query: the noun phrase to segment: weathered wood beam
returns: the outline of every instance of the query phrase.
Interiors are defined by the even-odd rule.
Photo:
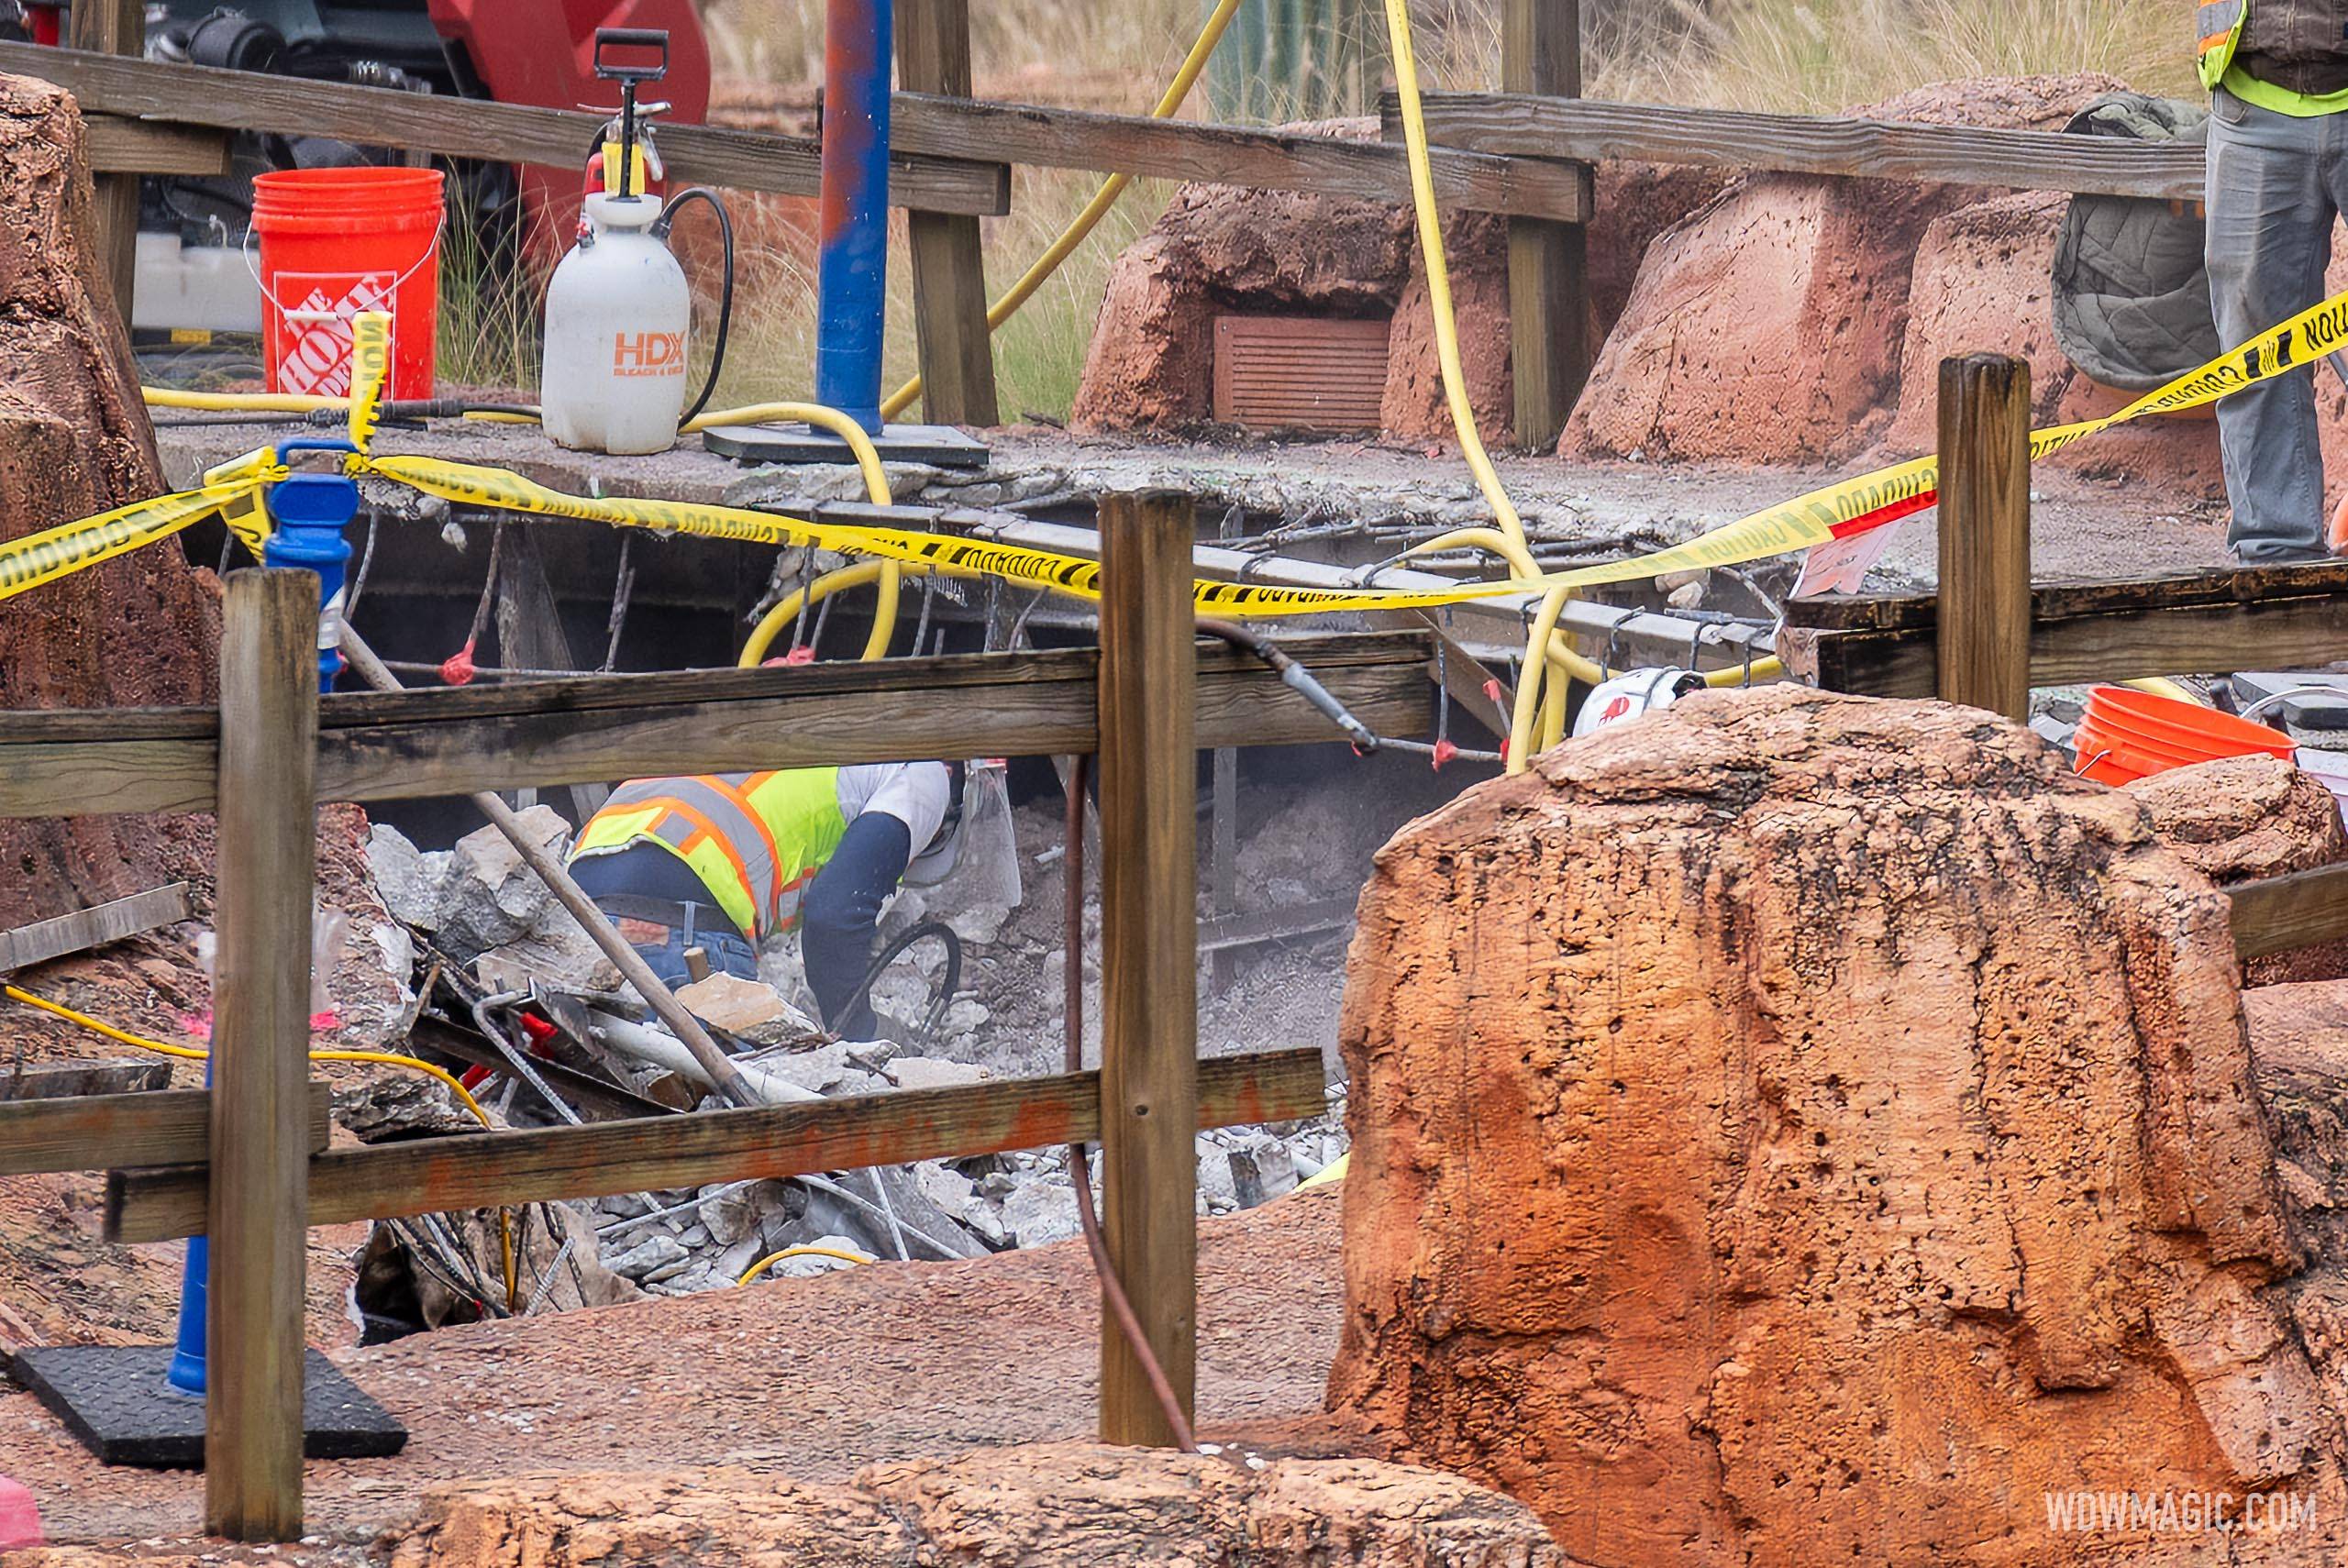
[[[593,143],[609,114],[429,95],[261,73],[161,63],[17,43],[0,43],[0,70],[46,79],[70,90],[84,110],[181,125],[314,136],[497,161],[575,164]],[[817,146],[812,139],[700,126],[663,125],[659,146],[671,180],[810,196],[819,190]],[[1008,173],[999,163],[897,155],[891,160],[891,204],[921,210],[998,215],[1009,211]]]
[[[0,1099],[0,1176],[198,1164],[209,1158],[209,1093],[205,1090],[159,1090],[76,1095],[64,1099]],[[308,1088],[307,1147],[314,1154],[328,1147],[331,1090],[324,1082],[312,1082]],[[0,1095],[6,1092],[8,1079],[0,1076]]]
[[[1096,1139],[1100,1132],[1099,1074],[1092,1072],[790,1105],[415,1141],[319,1154],[310,1162],[308,1223],[313,1226],[512,1203],[589,1197],[973,1155]],[[1322,1113],[1327,1099],[1319,1051],[1307,1049],[1213,1058],[1199,1064],[1198,1128],[1297,1120]],[[203,1229],[208,1184],[205,1166],[116,1171],[109,1176],[105,1224],[107,1239],[123,1242],[171,1240]]]
[[[2304,567],[2244,569],[2108,582],[2039,585],[2033,589],[2029,679],[2036,687],[2165,675],[2320,667],[2336,658],[2348,641],[2348,563]],[[1884,696],[1929,696],[1934,694],[1937,611],[1933,594],[1855,596],[1793,602],[1778,644],[1796,677],[1826,689]]]
[[[1084,649],[774,668],[604,677],[326,700],[319,723],[319,799],[362,801],[619,779],[648,774],[825,765],[983,755],[1057,755],[1096,749],[1096,652]],[[196,709],[0,713],[0,817],[211,809],[217,716]],[[1303,639],[1286,646],[1367,723],[1385,734],[1417,734],[1426,723],[1428,638],[1413,632]],[[1199,652],[1197,723],[1201,745],[1301,744],[1335,738],[1326,720],[1253,658],[1209,646]]]
[[[2244,961],[2288,950],[2348,937],[2348,865],[2333,865],[2244,883],[2226,889],[2232,900],[2232,927],[2239,957]]]
[[[901,94],[892,98],[892,146],[896,151],[967,157],[979,150],[1020,165],[1076,169],[1402,203],[1410,201],[1408,164],[1400,146],[1135,116]],[[1592,210],[1587,170],[1533,158],[1508,158],[1452,148],[1436,149],[1430,161],[1438,202],[1445,207],[1586,222]],[[671,133],[662,130],[664,153]]]
[[[229,138],[219,130],[143,121],[115,116],[93,114],[84,117],[86,156],[92,171],[99,176],[118,173],[198,177],[222,176],[230,171]]]
[[[2059,133],[1811,116],[1760,114],[1523,94],[1427,94],[1425,110],[1431,141],[1453,148],[1556,159],[1642,160],[1805,173],[2194,200],[2204,194],[2204,152],[2198,143],[2143,143]],[[1400,137],[1390,93],[1385,105],[1389,139]]]
[[[0,1103],[156,1092],[168,1088],[171,1067],[170,1060],[155,1056],[102,1060],[77,1059],[46,1062],[15,1062],[0,1074]]]
[[[0,975],[116,942],[190,918],[192,908],[187,883],[173,883],[0,933]]]

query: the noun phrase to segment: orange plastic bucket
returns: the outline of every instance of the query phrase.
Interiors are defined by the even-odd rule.
[[[437,170],[362,167],[271,171],[255,177],[253,229],[259,240],[266,382],[271,392],[341,396],[349,391],[353,316],[379,309],[392,315],[393,365],[390,395],[402,400],[432,396],[437,309],[437,243],[443,219],[443,173]]]
[[[2297,748],[2290,737],[2272,728],[2191,703],[2121,687],[2099,686],[2090,690],[2087,712],[2073,742],[2079,774],[2109,784],[2232,756],[2268,754],[2290,760]]]

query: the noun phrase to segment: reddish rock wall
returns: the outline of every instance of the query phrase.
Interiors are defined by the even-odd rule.
[[[1967,271],[1980,260],[1981,239],[1964,229],[1933,233],[1940,220],[1996,195],[1977,188],[1769,174],[1750,176],[1653,246],[1561,447],[1569,455],[1798,463],[1841,461],[1885,441],[1908,396],[1902,368],[1916,363],[1911,335],[1911,290],[1922,290],[1916,305],[1964,333],[1987,325],[1999,340],[1965,346],[2023,348],[2043,326],[2046,269],[2003,258],[1982,277]],[[1877,118],[2054,129],[2096,95],[2123,85],[2111,77],[2088,75],[1984,80],[1929,87],[1851,112]]]
[[[1182,431],[1212,420],[1213,321],[1219,314],[1392,316],[1390,364],[1381,406],[1382,433],[1400,441],[1451,441],[1424,281],[1410,211],[1406,206],[1219,186],[1183,186],[1152,230],[1120,256],[1108,282],[1071,417],[1077,428],[1102,432]],[[1589,228],[1592,333],[1601,337],[1621,312],[1651,240],[1719,193],[1727,177],[1720,171],[1627,163],[1601,165],[1595,180],[1595,220]],[[1488,443],[1503,445],[1512,415],[1504,221],[1490,215],[1449,213],[1445,221],[1445,248],[1471,405]],[[1379,134],[1373,121],[1349,119],[1288,128],[1369,140]]]
[[[0,540],[13,539],[161,491],[160,469],[126,336],[91,245],[91,186],[82,165],[83,127],[72,100],[49,83],[0,75]],[[190,571],[178,543],[167,541],[0,602],[0,708],[167,704],[203,701],[216,678],[216,614],[205,577]],[[185,876],[194,848],[171,821],[96,818],[0,823],[0,926],[14,925]]]
[[[1973,711],[1783,689],[1708,696],[1559,748],[1412,824],[1381,853],[1363,901],[1341,1024],[1355,1147],[1346,1206],[1346,1322],[1330,1400],[1423,1459],[1494,1483],[1537,1507],[1568,1551],[1595,1564],[2056,1563],[2183,1562],[2210,1539],[2050,1533],[2045,1496],[2080,1490],[2283,1491],[2315,1496],[2339,1533],[2341,1424],[2276,1292],[2298,1262],[2250,1070],[2224,900],[2153,834],[2135,798],[2076,779],[2036,738]]]

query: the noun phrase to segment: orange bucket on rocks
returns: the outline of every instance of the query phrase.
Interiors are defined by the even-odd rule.
[[[273,392],[339,397],[350,390],[353,317],[364,311],[382,310],[392,316],[392,399],[423,399],[432,396],[437,309],[437,245],[443,221],[443,173],[437,170],[361,167],[280,171],[259,174],[254,181],[253,230],[259,240],[266,385]]]
[[[2086,714],[2073,740],[2079,775],[2114,785],[2165,770],[2229,756],[2265,754],[2292,760],[2298,743],[2276,729],[2188,702],[2116,686],[2099,686],[2090,690]]]

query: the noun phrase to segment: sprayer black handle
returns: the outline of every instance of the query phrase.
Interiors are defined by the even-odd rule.
[[[670,33],[666,29],[608,28],[596,29],[593,71],[600,79],[626,82],[657,81],[665,77],[669,64]],[[607,47],[657,49],[660,58],[658,66],[605,64],[604,52]]]

